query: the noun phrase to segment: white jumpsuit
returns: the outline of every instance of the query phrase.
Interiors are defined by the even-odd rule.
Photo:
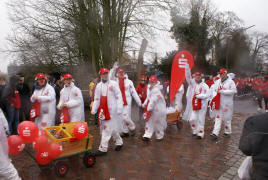
[[[175,96],[175,98],[173,102],[173,105],[177,111],[181,111],[183,109],[182,100],[184,92],[184,85],[182,84],[179,89]]]
[[[80,89],[73,84],[75,83],[71,83],[70,87],[64,86],[60,93],[60,99],[57,108],[60,109],[62,104],[65,103],[68,109],[69,113],[70,122],[79,121],[85,121],[84,112],[84,103],[82,94]]]
[[[47,83],[42,89],[35,89],[33,94],[31,97],[31,102],[32,102],[36,101],[34,99],[35,95],[40,103],[40,116],[35,119],[35,123],[36,123],[39,129],[44,129],[45,127],[52,126],[55,124],[56,106],[56,96],[55,91],[53,87]]]
[[[214,91],[214,95],[216,95],[215,91],[216,92],[219,88],[220,98],[220,109],[218,110],[214,110],[215,112],[215,123],[214,128],[212,133],[218,136],[221,128],[222,120],[224,123],[224,133],[229,134],[231,134],[231,123],[233,112],[233,97],[235,93],[237,93],[236,85],[235,84],[233,80],[229,77],[224,81],[222,83],[221,79],[220,79],[215,82]]]
[[[144,103],[143,106],[145,106],[149,100],[149,103],[147,109],[147,110],[152,112],[151,116],[145,126],[145,133],[143,136],[143,137],[150,138],[152,137],[153,133],[155,133],[156,139],[162,139],[164,136],[164,132],[167,126],[166,117],[166,103],[161,91],[163,89],[162,84],[161,86],[159,82],[149,91],[148,90],[147,98]]]
[[[127,75],[125,75],[124,83],[125,89],[125,93],[127,104],[128,105],[123,105],[123,122],[122,120],[123,126],[123,133],[128,133],[130,129],[131,131],[135,130],[135,124],[132,120],[131,118],[132,96],[136,102],[138,106],[141,106],[142,104],[140,99],[137,93],[132,81],[128,79]],[[115,68],[112,68],[110,72],[110,78],[111,80],[115,80],[118,84],[119,87],[119,79],[115,77]]]
[[[191,91],[193,91],[188,93],[192,95],[187,97],[187,102],[191,103],[191,108],[192,106],[192,101],[194,94],[197,94],[196,98],[199,99],[201,99],[201,109],[199,110],[192,110],[191,113],[189,121],[192,129],[192,133],[203,138],[204,136],[204,132],[205,118],[207,110],[209,94],[209,89],[208,85],[205,82],[201,81],[198,85],[195,80],[191,78],[191,73],[188,65],[185,69],[185,74],[186,80],[188,84],[190,89]]]
[[[0,158],[0,179],[3,180],[20,180],[22,179],[18,176],[18,172],[17,171],[11,162],[11,160],[8,155],[8,144],[6,134],[5,132],[8,130],[8,126],[7,121],[1,109],[0,110]]]
[[[91,112],[94,116],[97,113],[100,105],[100,101],[101,95],[106,96],[107,94],[108,108],[111,119],[109,120],[103,120],[100,122],[101,130],[101,142],[99,147],[99,151],[106,152],[107,152],[108,148],[108,144],[111,137],[113,137],[114,141],[115,141],[115,145],[122,145],[123,143],[122,138],[121,138],[119,133],[121,132],[122,126],[122,120],[123,104],[122,97],[118,84],[114,81],[110,80],[105,83],[101,82],[97,84],[95,91],[94,101],[93,106]]]

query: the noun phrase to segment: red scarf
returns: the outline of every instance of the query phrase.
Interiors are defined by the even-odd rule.
[[[221,93],[217,92],[216,96],[212,99],[210,104],[211,110],[215,110],[213,109],[219,110],[220,108],[220,94]]]
[[[119,78],[119,85],[123,100],[123,104],[124,106],[128,105],[126,99],[125,91],[125,87],[124,82],[125,78]]]

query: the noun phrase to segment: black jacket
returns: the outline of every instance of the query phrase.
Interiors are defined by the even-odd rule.
[[[2,92],[1,97],[1,104],[2,104],[7,107],[8,106],[12,103],[11,102],[8,98],[8,96],[16,97],[15,96],[15,92],[18,81],[19,83],[19,78],[16,76],[11,76],[9,82],[5,87]]]
[[[252,156],[253,160],[253,166],[252,179],[255,180],[268,180],[268,113],[263,114],[250,117],[246,120],[241,138],[240,139],[239,148],[244,154],[248,156]]]
[[[25,83],[19,83],[17,86],[17,91],[18,89],[21,98],[29,98],[30,96],[30,92],[31,94],[29,86]]]

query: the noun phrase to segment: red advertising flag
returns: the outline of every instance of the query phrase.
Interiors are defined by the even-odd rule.
[[[181,50],[183,51],[179,51],[175,56],[173,60],[172,67],[171,75],[170,92],[170,105],[174,99],[177,92],[180,87],[184,81],[185,79],[185,68],[187,63],[188,63],[191,70],[194,65],[193,57],[192,55],[189,51],[185,50]]]

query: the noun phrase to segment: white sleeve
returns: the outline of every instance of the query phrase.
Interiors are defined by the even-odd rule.
[[[100,87],[100,83],[98,84],[97,84],[94,95],[94,99],[92,108],[91,112],[93,115],[97,113],[100,103],[100,98],[101,92],[99,91],[101,91]]]
[[[46,92],[48,94],[46,96],[42,96],[41,94],[41,96],[37,96],[37,100],[41,102],[45,102],[52,101],[54,98],[55,100],[56,93],[55,95],[55,90],[52,88],[48,88]]]
[[[80,105],[83,101],[83,97],[81,92],[78,88],[72,91],[74,92],[71,92],[76,94],[74,96],[72,95],[74,97],[76,98],[72,98],[70,101],[66,102],[66,105],[68,108],[72,108]]]
[[[136,89],[135,89],[132,81],[130,81],[130,87],[129,85],[131,95],[132,95],[138,105],[141,106],[141,101],[136,91]]]

